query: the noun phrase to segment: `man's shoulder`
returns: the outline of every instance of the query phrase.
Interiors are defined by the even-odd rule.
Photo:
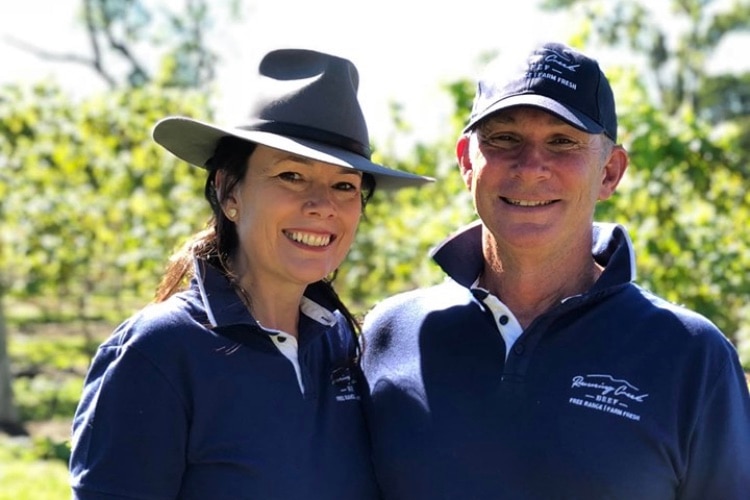
[[[391,321],[401,321],[413,318],[418,318],[431,311],[442,309],[471,301],[471,295],[469,290],[457,284],[449,279],[437,285],[410,290],[393,295],[376,304],[367,315],[365,321],[365,330],[370,325],[376,322]]]
[[[465,306],[469,305],[474,300],[471,291],[447,278],[443,283],[429,287],[421,288],[394,295],[377,304],[367,315],[363,324],[363,340],[370,366],[376,360],[383,360],[395,354],[396,358],[407,357],[417,352],[419,341],[427,321],[433,322],[437,321],[439,326],[431,325],[429,329],[434,333],[436,328],[442,328],[446,323],[447,315],[453,321],[462,321],[453,314],[456,308],[466,310]]]
[[[647,309],[640,308],[643,314],[641,318],[645,325],[658,325],[658,330],[661,335],[676,343],[691,345],[700,350],[708,349],[714,351],[731,352],[735,350],[729,340],[713,321],[706,316],[682,304],[672,302],[663,297],[643,289],[637,286],[636,288],[649,305]],[[638,315],[633,315],[630,321],[637,321]]]

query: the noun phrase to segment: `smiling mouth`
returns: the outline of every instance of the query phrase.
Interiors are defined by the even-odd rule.
[[[336,237],[332,235],[324,235],[300,232],[292,232],[284,231],[284,233],[290,240],[307,246],[316,247],[323,247],[329,245]]]
[[[528,200],[520,200],[501,197],[501,199],[506,203],[514,206],[525,207],[534,207],[545,206],[550,205],[556,202],[556,200],[536,201]]]

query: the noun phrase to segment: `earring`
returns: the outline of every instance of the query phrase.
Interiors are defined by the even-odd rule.
[[[234,221],[234,220],[237,216],[237,209],[233,208],[231,208],[227,210],[226,215],[229,220]]]

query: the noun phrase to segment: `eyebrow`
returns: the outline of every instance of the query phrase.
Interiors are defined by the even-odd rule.
[[[311,166],[317,162],[323,163],[331,167],[338,168],[338,174],[353,175],[361,178],[362,172],[353,168],[340,166],[304,157],[292,153],[288,153],[280,158],[274,163],[279,163],[285,161],[291,161],[293,162]]]

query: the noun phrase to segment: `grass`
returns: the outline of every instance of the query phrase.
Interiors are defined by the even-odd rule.
[[[0,500],[69,500],[71,496],[67,466],[70,453],[70,436],[71,420],[80,396],[85,374],[96,347],[113,328],[112,323],[98,322],[87,325],[87,333],[83,334],[79,323],[70,321],[62,323],[23,321],[9,324],[8,348],[13,376],[14,401],[28,435],[10,436],[0,433]]]
[[[36,437],[11,438],[0,434],[0,500],[68,500],[71,495],[68,483],[67,463],[65,459],[69,454],[68,443],[56,441],[48,437]]]

